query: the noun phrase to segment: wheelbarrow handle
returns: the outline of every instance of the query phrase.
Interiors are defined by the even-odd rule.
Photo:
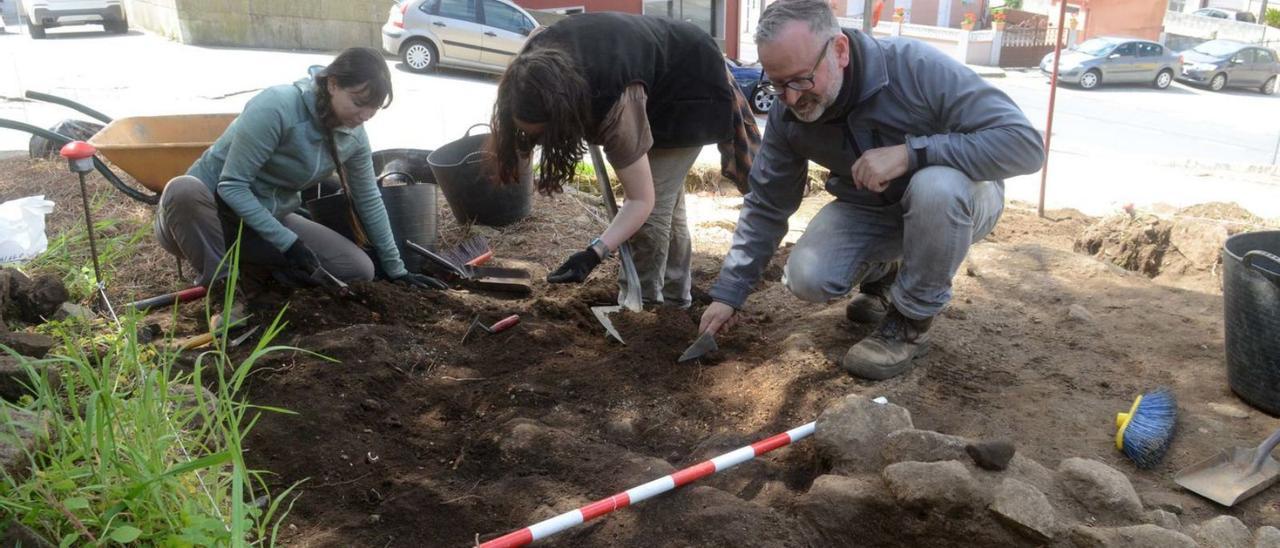
[[[34,91],[29,90],[24,93],[29,99],[56,104],[67,107],[87,115],[108,124],[112,122],[112,118],[96,110],[76,102],[69,99]]]
[[[1270,454],[1280,443],[1280,429],[1278,429],[1260,445],[1259,445],[1249,471],[1244,477],[1248,477],[1260,471]]]
[[[152,205],[158,204],[160,195],[156,194],[148,195],[131,188],[117,177],[104,162],[95,156],[93,160],[95,169],[115,187],[127,196],[135,200]],[[35,126],[12,120],[0,118],[0,128],[12,129],[29,133],[46,139],[60,146],[73,141],[72,138]]]

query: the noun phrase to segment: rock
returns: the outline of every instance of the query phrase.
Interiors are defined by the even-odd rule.
[[[636,433],[635,422],[632,418],[619,418],[608,422],[605,426],[605,430],[608,435],[613,438],[619,438],[623,440],[628,440],[635,437]]]
[[[2,332],[0,336],[0,345],[7,346],[19,354],[39,359],[45,357],[51,348],[58,343],[52,338],[38,333],[18,332]]]
[[[813,481],[808,492],[798,498],[795,507],[796,513],[813,529],[819,540],[807,544],[825,546],[877,545],[880,539],[894,539],[899,532],[889,517],[900,513],[885,482],[879,475],[863,474],[854,476],[822,475]],[[886,519],[873,519],[881,515]]]
[[[1194,533],[1194,539],[1202,545],[1217,548],[1253,548],[1253,539],[1247,526],[1242,523],[1239,519],[1232,516],[1223,515],[1209,520],[1197,527]]]
[[[1280,530],[1272,526],[1264,526],[1257,529],[1254,536],[1255,541],[1254,548],[1280,548]]]
[[[1140,496],[1144,507],[1163,510],[1176,515],[1182,515],[1184,511],[1182,496],[1174,493],[1163,491],[1157,491]]]
[[[1093,322],[1093,315],[1083,306],[1078,304],[1074,304],[1069,306],[1067,314],[1067,319],[1083,323],[1089,323]]]
[[[19,359],[7,354],[0,354],[0,399],[11,401],[17,401],[24,395],[31,394],[29,387],[32,381],[26,368],[23,367]],[[48,374],[48,385],[56,391],[60,386],[60,377],[57,369],[53,364],[45,363],[35,360],[28,360],[29,365],[38,373]]]
[[[1186,535],[1151,524],[1114,528],[1097,528],[1079,525],[1071,529],[1070,540],[1078,548],[1198,548],[1197,543]]]
[[[48,421],[46,416],[18,409],[0,407],[0,424],[4,424],[7,428],[0,428],[0,467],[9,475],[20,481],[29,474],[29,462],[26,455],[38,451],[48,438]]]
[[[1006,469],[1016,450],[1015,446],[1012,442],[1005,440],[994,440],[965,445],[965,451],[981,469],[994,471],[1002,471]]]
[[[1208,406],[1211,411],[1215,413],[1226,417],[1240,419],[1245,419],[1249,417],[1249,412],[1234,405],[1218,403],[1209,403]]]
[[[52,319],[63,321],[70,319],[87,322],[96,318],[96,313],[90,308],[75,303],[67,302],[63,302],[54,314]]]
[[[964,465],[957,461],[945,461],[932,463],[906,462],[892,464],[884,469],[883,474],[890,491],[901,506],[917,510],[940,509],[946,511],[971,506],[979,506],[985,504],[985,493]]]
[[[1071,458],[1063,460],[1058,469],[1060,484],[1064,490],[1082,504],[1085,509],[1096,516],[1115,514],[1128,519],[1140,519],[1143,505],[1128,478],[1122,473],[1100,462],[1088,459]]]
[[[888,435],[894,431],[912,428],[911,416],[907,410],[894,404],[879,404],[857,395],[850,395],[826,408],[817,419],[815,444],[820,454],[832,464],[832,470],[837,473],[860,472],[877,472],[883,468],[885,463],[881,450]]]
[[[886,463],[894,463],[911,461],[918,462],[931,462],[951,460],[960,460],[965,458],[965,446],[973,441],[966,438],[926,430],[904,429],[889,433],[882,452]]]
[[[1177,515],[1165,510],[1159,509],[1149,510],[1146,516],[1146,522],[1157,525],[1166,529],[1177,531],[1181,529],[1181,523]]]
[[[1044,494],[1029,484],[1010,478],[1003,481],[996,491],[990,509],[1000,521],[1009,525],[1016,531],[1034,541],[1043,543],[1052,540],[1055,534],[1056,524],[1054,509]]]
[[[0,525],[0,545],[4,546],[30,548],[54,548],[54,545],[37,534],[24,525],[12,519]]]
[[[1190,263],[1188,269],[1208,271],[1221,262],[1221,252],[1225,241],[1230,234],[1223,223],[1205,219],[1192,219],[1180,216],[1173,219],[1169,237],[1169,245],[1176,249],[1181,257]]]
[[[39,324],[54,316],[61,304],[67,301],[69,294],[61,279],[51,275],[45,275],[37,278],[29,283],[11,287],[11,294],[19,315],[22,320],[32,324]],[[13,290],[17,290],[17,295],[12,294]]]

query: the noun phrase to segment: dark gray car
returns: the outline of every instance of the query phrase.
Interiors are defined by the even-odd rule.
[[[1280,58],[1273,50],[1228,40],[1211,40],[1182,53],[1183,65],[1178,79],[1185,82],[1205,86],[1214,91],[1219,91],[1227,87],[1237,87],[1255,89],[1266,95],[1275,94],[1280,73]]]
[[[1149,83],[1158,89],[1166,89],[1180,71],[1179,57],[1163,45],[1146,40],[1116,37],[1098,37],[1086,41],[1062,53],[1059,65],[1059,81],[1078,84],[1085,89],[1092,89],[1104,83]],[[1051,76],[1053,69],[1053,54],[1049,53],[1040,62],[1041,73]]]

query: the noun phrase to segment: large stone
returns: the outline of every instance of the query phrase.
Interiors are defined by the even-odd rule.
[[[900,532],[890,518],[900,512],[884,480],[878,475],[865,474],[856,476],[822,475],[813,481],[808,492],[798,498],[795,506],[796,512],[808,528],[812,529],[815,540],[811,545],[831,546],[870,545],[882,544],[896,538]]]
[[[1037,542],[1047,542],[1053,539],[1057,527],[1054,509],[1045,495],[1034,487],[1024,482],[1009,478],[1002,482],[996,490],[993,503],[990,508],[1000,521],[1011,526],[1015,531]]]
[[[9,347],[19,354],[36,358],[44,358],[57,341],[50,337],[38,333],[18,332],[0,332],[0,345]]]
[[[912,429],[894,431],[888,435],[882,452],[886,463],[909,462],[931,462],[953,460],[961,460],[965,458],[965,446],[972,441],[962,437],[944,434],[932,431]]]
[[[1264,526],[1259,528],[1255,531],[1254,540],[1254,548],[1280,548],[1280,530],[1272,526]]]
[[[912,422],[908,410],[893,404],[880,404],[859,396],[851,395],[827,407],[817,419],[815,441],[818,451],[831,463],[833,472],[840,473],[877,472],[886,465],[882,452],[887,436],[894,431],[912,428]]]
[[[909,462],[895,463],[885,468],[883,474],[890,491],[901,506],[916,510],[938,509],[947,511],[958,508],[984,506],[989,498],[964,465],[956,460],[931,463]]]
[[[1002,471],[1007,468],[1016,451],[1016,447],[1012,442],[1005,440],[995,440],[993,441],[984,441],[970,444],[965,446],[965,451],[980,468],[991,471]]]
[[[1116,514],[1127,519],[1140,519],[1143,505],[1126,475],[1098,461],[1079,458],[1069,458],[1060,463],[1058,471],[1060,484],[1064,490],[1083,505],[1086,510],[1097,516]]]
[[[1198,548],[1198,544],[1189,537],[1181,533],[1150,524],[1113,528],[1097,528],[1079,525],[1071,529],[1070,540],[1078,548]]]
[[[1252,536],[1247,526],[1236,517],[1223,515],[1209,520],[1197,527],[1193,534],[1194,539],[1204,546],[1210,546],[1216,548],[1252,548],[1254,543]]]
[[[11,295],[20,318],[28,323],[35,324],[43,323],[54,316],[60,305],[68,300],[69,294],[60,278],[50,275],[43,275],[27,283],[15,284],[11,287]]]
[[[47,416],[12,408],[0,407],[0,467],[9,475],[18,479],[26,478],[30,470],[28,455],[39,450],[48,438],[48,423]]]
[[[20,359],[7,354],[0,354],[0,399],[11,401],[17,401],[24,395],[31,394],[32,380],[27,368],[23,367]],[[47,373],[49,386],[56,391],[60,385],[60,378],[56,369],[52,364],[33,360],[27,361],[37,373]]]
[[[1168,529],[1177,531],[1181,529],[1181,523],[1179,518],[1174,514],[1165,510],[1159,509],[1154,509],[1146,513],[1146,522]]]
[[[76,303],[68,302],[64,302],[55,313],[53,319],[61,321],[65,321],[69,319],[74,319],[78,321],[85,322],[91,321],[96,318],[96,314],[92,309]]]

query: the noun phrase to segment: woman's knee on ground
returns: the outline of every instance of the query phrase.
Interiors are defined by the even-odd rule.
[[[213,197],[207,186],[197,178],[185,174],[174,178],[168,182],[162,192],[159,206],[163,209],[177,213],[193,211],[200,208],[212,206],[213,202]]]

